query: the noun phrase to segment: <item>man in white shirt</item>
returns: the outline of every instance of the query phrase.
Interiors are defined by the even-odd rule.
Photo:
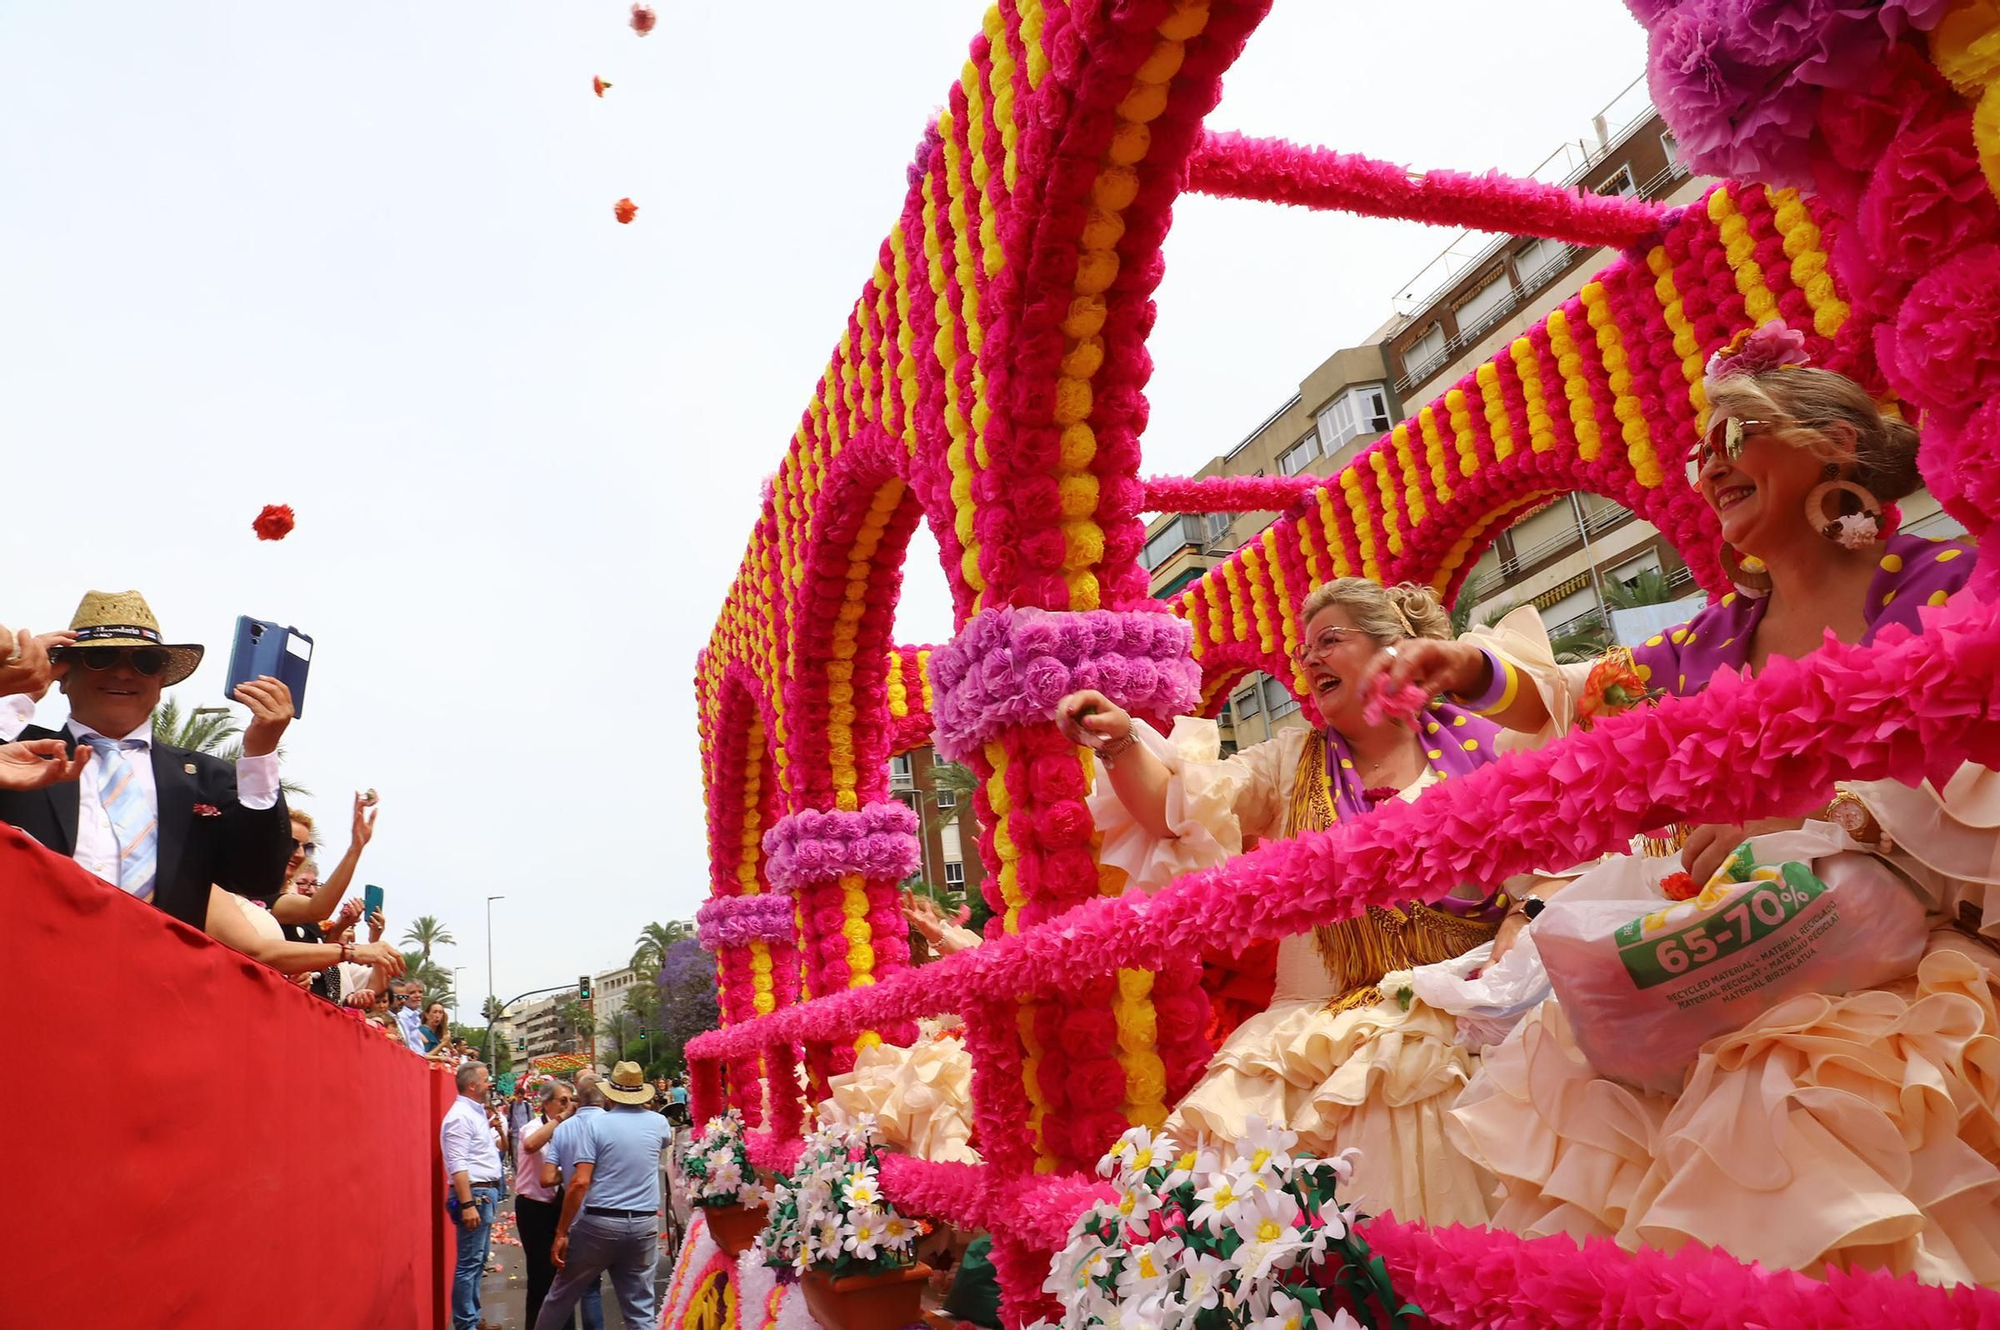
[[[138,593],[87,593],[72,622],[73,639],[48,648],[53,663],[24,686],[31,690],[0,698],[0,741],[60,739],[73,754],[87,752],[90,759],[77,780],[30,790],[0,789],[0,821],[9,822],[57,853],[74,858],[91,873],[200,930],[205,923],[210,885],[267,902],[278,896],[293,849],[275,750],[294,712],[289,690],[277,679],[265,678],[241,685],[235,697],[252,711],[238,763],[154,742],[151,717],[163,689],[192,675],[203,654],[200,645],[167,644],[149,607]],[[48,680],[59,681],[72,713],[60,731],[30,724]]]
[[[457,1097],[441,1124],[441,1143],[449,1191],[447,1206],[455,1222],[457,1248],[451,1305],[454,1330],[478,1330],[481,1325],[481,1295],[495,1208],[501,1195],[503,1165],[491,1124],[486,1100],[491,1080],[484,1064],[473,1061],[456,1072]]]
[[[408,1048],[422,1056],[426,1056],[430,1053],[422,1023],[423,989],[421,984],[413,980],[401,979],[390,984],[390,998],[398,1028]]]

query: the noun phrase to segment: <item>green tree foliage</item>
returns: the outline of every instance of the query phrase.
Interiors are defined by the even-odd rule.
[[[401,939],[402,943],[416,946],[426,959],[431,957],[434,947],[446,945],[456,945],[455,937],[434,915],[424,914],[413,920]]]
[[[695,936],[696,930],[692,921],[674,920],[664,924],[657,922],[647,924],[638,936],[629,965],[641,975],[650,978],[657,974],[667,949],[675,943]]]

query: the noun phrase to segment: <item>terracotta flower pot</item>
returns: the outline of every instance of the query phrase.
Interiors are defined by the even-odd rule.
[[[814,1319],[827,1330],[900,1330],[922,1319],[922,1298],[931,1270],[926,1264],[918,1263],[906,1268],[877,1273],[832,1278],[816,1268],[807,1270],[802,1281],[806,1304]]]
[[[709,1232],[720,1248],[734,1258],[740,1256],[752,1246],[767,1222],[769,1208],[762,1203],[754,1207],[746,1207],[739,1205],[704,1207],[707,1216]]]

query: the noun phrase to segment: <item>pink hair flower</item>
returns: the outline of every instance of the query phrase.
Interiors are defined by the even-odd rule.
[[[1804,333],[1787,327],[1782,321],[1773,320],[1754,330],[1741,330],[1727,345],[1712,355],[1707,365],[1705,377],[1708,383],[1717,383],[1729,378],[1757,376],[1790,366],[1810,365]]]

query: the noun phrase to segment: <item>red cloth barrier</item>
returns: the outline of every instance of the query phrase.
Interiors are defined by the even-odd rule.
[[[7,1256],[6,1325],[284,1327],[288,1330],[435,1330],[449,1324],[439,1123],[455,1092],[449,1077],[266,968],[112,888],[0,823],[0,971],[9,986],[12,1082],[4,1098],[11,1195],[0,1243]]]

